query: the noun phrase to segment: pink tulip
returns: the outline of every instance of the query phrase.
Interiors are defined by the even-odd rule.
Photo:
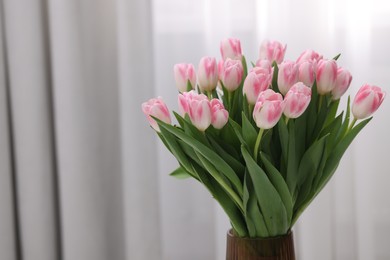
[[[220,60],[217,65],[218,77],[219,80],[222,80],[222,77],[224,69],[224,60]]]
[[[176,86],[180,92],[186,92],[187,90],[187,85],[189,81],[193,90],[195,88],[196,80],[196,75],[194,67],[192,64],[188,64],[182,63],[180,64],[175,64],[174,67],[174,76],[175,78]]]
[[[316,66],[317,62],[323,58],[323,56],[312,50],[306,50],[299,56],[296,62],[297,64],[301,64],[302,63],[305,61],[309,61],[313,63],[314,67]]]
[[[297,118],[302,115],[308,106],[310,102],[311,98],[311,88],[307,86],[301,82],[297,82],[299,83],[294,84],[287,93],[284,99],[285,106],[284,111],[285,116],[289,118]]]
[[[203,94],[199,94],[195,91],[193,90],[189,92],[183,92],[183,93],[178,95],[178,102],[179,112],[182,117],[186,116],[184,115],[186,114],[190,115],[190,105],[192,100],[199,100],[197,101],[204,100],[208,100],[207,96]]]
[[[299,81],[303,82],[306,86],[312,87],[313,84],[315,80],[315,74],[314,69],[313,62],[309,61],[303,61],[299,66],[299,75],[298,77]]]
[[[346,70],[340,67],[339,69],[338,67],[336,82],[334,89],[332,91],[332,98],[333,100],[337,100],[346,92],[349,87],[352,80],[352,76],[349,71]]]
[[[224,107],[220,100],[216,99],[212,99],[210,102],[211,110],[211,123],[214,128],[219,129],[223,128],[223,126],[225,126],[228,121],[229,116],[228,112]]]
[[[337,65],[335,61],[336,60],[322,60],[324,59],[318,61],[317,67],[316,78],[317,86],[317,90],[320,95],[322,95],[326,94],[330,92],[334,89],[336,83],[337,75]]]
[[[238,88],[241,83],[243,75],[243,68],[242,64],[240,60],[233,60],[229,58],[227,58],[224,63],[222,70],[221,81],[222,81],[224,86],[229,92],[233,92],[234,91]]]
[[[242,56],[241,46],[240,41],[239,39],[231,38],[229,38],[221,41],[220,48],[221,55],[223,60],[225,60],[228,58],[235,60],[241,60]]]
[[[270,74],[268,69],[266,69],[258,67],[254,67],[247,76],[244,82],[243,89],[243,94],[245,94],[249,104],[253,105],[255,104],[258,97],[259,93],[268,89],[271,84],[272,78],[272,74]]]
[[[278,87],[280,91],[283,95],[285,95],[291,87],[293,85],[297,82],[298,82],[299,71],[299,67],[295,62],[289,61],[284,61],[279,65],[278,80],[277,78]]]
[[[269,60],[259,59],[256,63],[256,67],[259,67],[264,69],[268,71],[269,74],[273,74],[273,68],[271,62]]]
[[[190,103],[190,118],[192,123],[198,130],[203,131],[204,131],[210,126],[211,122],[211,109],[209,100],[192,100]]]
[[[200,61],[198,68],[198,74],[197,72],[199,88],[203,91],[211,91],[215,89],[217,85],[218,79],[217,66],[216,59],[211,57],[203,57]]]
[[[168,124],[171,124],[171,120],[170,116],[169,111],[166,105],[163,101],[161,97],[157,97],[159,98],[154,98],[149,100],[146,102],[142,103],[142,110],[145,115],[146,115],[148,120],[150,124],[156,131],[161,132],[157,123],[152,117],[152,116]]]
[[[265,41],[261,44],[260,49],[259,59],[266,59],[270,61],[271,63],[275,60],[277,64],[279,64],[283,61],[286,49],[287,46],[277,41]]]
[[[272,89],[267,89],[259,94],[253,113],[253,117],[256,124],[259,128],[264,129],[269,129],[275,126],[279,120],[283,112],[284,108],[283,96],[279,93],[275,93]]]
[[[197,94],[194,90],[189,92],[185,92],[178,95],[178,101],[179,111],[182,116],[188,115],[193,125],[201,131],[203,131],[208,128],[211,123],[211,108],[210,103],[206,95],[202,94]]]
[[[352,105],[352,113],[355,119],[363,119],[368,117],[374,113],[379,107],[383,101],[385,97],[386,93],[379,87],[371,85],[366,84],[361,87],[356,95]]]

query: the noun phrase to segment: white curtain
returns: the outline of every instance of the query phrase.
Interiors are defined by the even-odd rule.
[[[224,260],[226,235],[229,223],[222,211],[203,187],[191,180],[178,181],[167,175],[177,164],[175,160],[157,139],[140,110],[140,104],[152,96],[162,96],[170,108],[177,109],[172,67],[177,62],[192,62],[196,66],[201,57],[207,55],[219,57],[219,43],[222,38],[234,36],[241,39],[243,50],[248,60],[257,60],[259,43],[265,39],[275,39],[288,44],[286,59],[295,59],[304,49],[311,48],[330,58],[341,51],[340,64],[351,71],[354,77],[348,94],[354,95],[360,85],[367,82],[381,86],[389,92],[390,68],[388,49],[390,45],[390,7],[386,0],[334,0],[324,1],[302,0],[205,0],[193,1],[171,0],[82,0],[31,0],[1,0],[0,10],[0,260],[24,259],[33,260],[102,260],[107,259]],[[387,193],[390,180],[387,160],[390,141],[387,134],[390,123],[385,115],[390,112],[389,100],[385,100],[383,105],[346,154],[334,178],[302,216],[293,230],[298,260],[343,260],[390,259],[388,234],[390,230],[390,204]]]

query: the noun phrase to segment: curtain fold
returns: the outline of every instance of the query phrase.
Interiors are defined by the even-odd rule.
[[[11,139],[12,128],[10,121],[10,113],[9,92],[8,75],[6,57],[5,29],[4,21],[5,21],[3,4],[1,2],[0,7],[0,89],[0,257],[5,259],[16,260],[17,258],[18,241],[19,237],[15,216],[16,202],[14,186],[15,181],[14,176],[15,172],[13,168],[12,137]]]
[[[63,259],[125,259],[122,181],[120,143],[118,81],[117,69],[116,12],[115,5],[109,1],[49,1],[49,15],[54,107],[60,194]]]
[[[152,17],[151,0],[137,1],[117,0],[117,22],[118,74],[119,80],[118,84],[121,148],[121,153],[123,181],[122,185],[124,200],[123,207],[125,219],[126,247],[127,259],[162,259],[162,247],[166,242],[161,238],[160,220],[161,212],[165,210],[160,207],[159,172],[157,167],[156,136],[148,135],[151,131],[147,124],[142,124],[145,118],[141,110],[141,103],[155,95],[153,39],[152,26]]]
[[[32,1],[25,3],[14,1],[3,1],[4,13],[3,24],[7,54],[7,64],[9,96],[9,105],[10,124],[12,124],[12,146],[13,168],[15,176],[15,187],[17,214],[16,219],[19,230],[18,253],[23,259],[59,259],[58,251],[57,208],[56,191],[54,187],[55,178],[53,132],[51,117],[51,104],[48,57],[45,26],[43,18],[45,15],[42,1]]]

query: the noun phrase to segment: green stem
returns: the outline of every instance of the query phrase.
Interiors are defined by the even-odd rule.
[[[254,105],[253,105],[249,103],[248,104],[248,110],[249,108],[248,112],[249,110],[249,115],[252,115],[253,113]]]
[[[286,117],[285,120],[285,122],[286,126],[287,126],[290,118]]]
[[[232,101],[231,103],[232,99],[232,93],[229,91],[227,91],[228,96],[228,100],[229,112],[232,108],[232,103],[231,105]]]
[[[355,117],[348,128],[347,133],[351,130],[357,121],[357,120]]]
[[[321,111],[322,104],[323,102],[323,97],[325,96],[321,95],[319,96],[319,100],[318,113]]]
[[[255,106],[253,103],[253,105],[249,103],[248,104],[248,114],[246,115],[248,119],[252,122],[253,122],[253,114],[254,106]]]
[[[212,92],[210,91],[206,91],[206,92],[208,99],[210,99],[211,101],[212,97]]]
[[[257,137],[254,149],[254,159],[257,163],[257,160],[258,152],[262,136],[264,132],[264,129],[260,129],[260,130]]]

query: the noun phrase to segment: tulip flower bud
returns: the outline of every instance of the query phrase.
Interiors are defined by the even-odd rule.
[[[211,123],[211,107],[208,99],[206,95],[197,93],[193,89],[192,91],[183,93],[178,95],[178,100],[179,112],[183,118],[187,113],[193,125],[200,130],[203,131],[208,128]]]
[[[196,80],[196,75],[194,67],[192,64],[188,64],[183,63],[179,64],[175,64],[174,67],[174,76],[176,84],[176,86],[181,93],[187,91],[188,81],[191,85],[192,90],[193,89],[195,88]]]
[[[199,86],[202,91],[211,91],[215,89],[217,85],[218,80],[217,65],[216,60],[215,58],[207,57],[203,57],[200,61],[198,68],[198,82]]]
[[[249,104],[253,105],[256,103],[259,93],[266,90],[271,84],[272,78],[272,74],[269,73],[267,69],[262,68],[258,67],[254,67],[247,76],[244,82],[243,89],[243,94],[245,94]]]
[[[222,81],[224,86],[229,92],[233,92],[234,91],[238,88],[241,83],[243,75],[243,68],[242,64],[240,60],[233,60],[229,58],[227,58],[224,63],[222,71],[221,80]]]
[[[368,117],[372,115],[379,107],[383,101],[385,97],[386,93],[379,87],[371,85],[366,84],[361,87],[355,97],[352,106],[352,113],[355,119],[363,119]]]
[[[291,87],[293,85],[297,82],[298,82],[299,71],[299,67],[295,62],[289,61],[284,61],[279,65],[279,69],[277,81],[279,90],[283,95],[285,95]]]
[[[334,89],[332,91],[332,98],[333,100],[337,100],[346,92],[349,87],[352,80],[352,76],[349,71],[345,70],[342,68],[338,68],[336,82]]]
[[[189,92],[183,92],[183,93],[178,95],[178,102],[179,112],[182,117],[186,116],[184,115],[186,114],[190,115],[190,104],[192,100],[199,100],[197,101],[204,100],[208,100],[207,96],[203,94],[199,94],[195,91],[193,90]]]
[[[307,108],[310,102],[311,98],[311,88],[306,86],[306,85],[301,82],[297,82],[299,83],[294,84],[287,93],[284,99],[285,107],[283,112],[287,118],[297,118],[302,115]]]
[[[256,63],[256,67],[262,68],[266,70],[269,74],[273,74],[273,68],[271,62],[268,60],[263,60],[259,59]]]
[[[220,60],[217,65],[218,79],[222,81],[222,77],[224,69],[224,60]]]
[[[220,100],[216,99],[212,99],[210,102],[211,110],[211,123],[214,128],[219,129],[223,128],[226,124],[228,121],[229,116],[228,112],[224,107]]]
[[[310,61],[303,61],[299,66],[299,73],[298,80],[304,83],[307,86],[311,88],[315,80],[315,75],[313,63]]]
[[[158,132],[161,132],[157,123],[151,116],[152,116],[168,124],[171,124],[171,120],[170,116],[169,111],[166,105],[163,101],[161,97],[157,97],[159,98],[154,98],[149,100],[149,101],[142,103],[142,110],[145,115],[146,115],[149,122],[152,127]]]
[[[317,63],[317,62],[323,58],[323,56],[312,50],[306,50],[299,56],[296,62],[298,64],[300,64],[304,62],[305,61],[312,61],[314,68]]]
[[[203,131],[204,131],[210,126],[211,122],[211,109],[209,100],[199,99],[201,100],[195,99],[194,99],[190,101],[189,108],[189,115],[192,123],[198,130]]]
[[[276,93],[272,89],[267,89],[259,94],[253,113],[253,117],[256,124],[259,128],[264,129],[269,129],[275,126],[279,120],[282,114],[284,109],[284,104],[282,94]]]
[[[317,86],[317,90],[320,95],[322,95],[326,94],[330,92],[334,89],[336,83],[337,75],[337,65],[335,61],[333,60],[322,60],[324,59],[318,61],[317,67],[316,78]]]
[[[260,49],[259,59],[266,59],[270,61],[271,63],[274,61],[278,64],[279,64],[283,61],[286,49],[287,46],[277,41],[265,41],[261,44]]]
[[[221,40],[220,49],[221,55],[223,60],[225,60],[228,58],[235,60],[241,60],[242,57],[241,44],[239,39],[231,38],[230,38],[222,41]]]

